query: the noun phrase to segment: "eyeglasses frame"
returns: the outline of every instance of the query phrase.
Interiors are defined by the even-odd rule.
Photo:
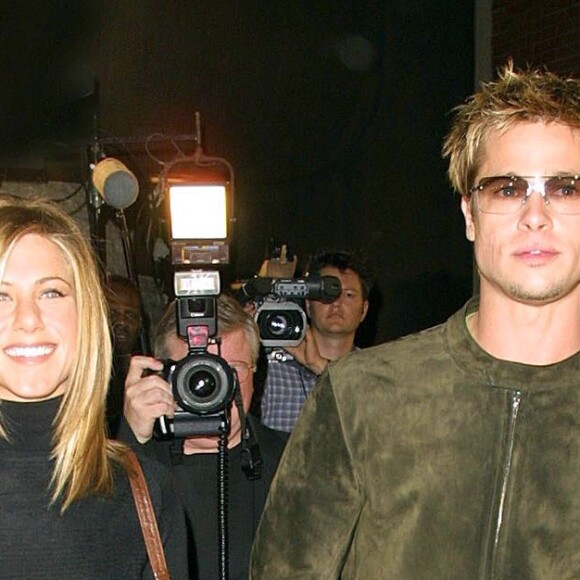
[[[521,201],[519,208],[508,212],[492,212],[481,209],[478,202],[478,210],[484,213],[494,215],[511,215],[517,213],[523,208],[534,191],[540,194],[544,201],[545,205],[552,208],[556,207],[555,212],[559,215],[580,215],[580,212],[568,214],[559,212],[556,206],[550,204],[552,197],[546,193],[545,186],[547,182],[553,179],[559,179],[568,178],[574,181],[580,181],[580,175],[576,174],[562,174],[560,175],[538,176],[502,175],[498,175],[482,177],[476,185],[469,189],[470,196],[476,195],[478,192],[482,191],[486,184],[493,180],[500,179],[504,179],[512,181],[522,180],[527,183],[527,188],[525,196]]]

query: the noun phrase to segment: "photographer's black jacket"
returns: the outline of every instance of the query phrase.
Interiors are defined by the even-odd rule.
[[[180,463],[174,464],[171,455],[171,446],[169,442],[152,440],[143,446],[138,443],[127,423],[123,421],[119,436],[139,453],[154,457],[172,468],[175,478],[175,483],[185,508],[190,536],[190,578],[194,580],[216,580],[218,576],[218,552],[217,453],[206,453],[190,455],[183,455]],[[229,450],[229,482],[228,486],[229,502],[229,580],[244,580],[248,579],[250,554],[253,540],[271,482],[286,441],[280,434],[261,425],[258,420],[250,415],[248,419],[250,428],[258,442],[263,462],[262,478],[250,481],[242,470],[243,452],[241,444]]]

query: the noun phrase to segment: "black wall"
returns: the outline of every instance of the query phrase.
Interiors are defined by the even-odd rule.
[[[85,169],[80,151],[94,137],[128,137],[127,142],[106,152],[121,157],[139,176],[145,193],[149,177],[161,169],[145,152],[144,139],[154,133],[181,135],[193,133],[195,111],[202,113],[205,153],[227,158],[236,169],[237,218],[233,274],[240,277],[251,276],[259,268],[270,237],[289,242],[303,264],[311,252],[322,246],[357,247],[367,252],[379,272],[373,301],[377,317],[370,320],[361,341],[383,340],[441,321],[471,293],[471,251],[464,238],[459,203],[447,185],[439,148],[450,122],[449,111],[473,91],[473,3],[435,0],[301,1],[236,2],[221,0],[153,0],[37,2],[4,2],[1,13],[4,86],[1,96],[4,167],[41,168],[50,178],[81,177]],[[176,151],[170,145],[155,156],[171,156]],[[178,145],[190,153],[191,142]]]

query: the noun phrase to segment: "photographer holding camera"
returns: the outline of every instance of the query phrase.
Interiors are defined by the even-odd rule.
[[[356,252],[342,251],[321,251],[314,255],[309,264],[309,276],[333,276],[339,279],[342,289],[340,296],[330,304],[317,300],[306,300],[306,310],[310,319],[310,324],[301,342],[296,346],[286,346],[283,351],[272,352],[268,357],[268,372],[261,404],[261,422],[271,429],[288,433],[292,431],[301,409],[317,379],[330,361],[334,361],[353,350],[356,331],[366,316],[369,304],[368,300],[373,278],[372,270],[365,259]]]
[[[162,375],[165,367],[161,359],[188,362],[188,343],[177,332],[175,304],[171,303],[156,327],[153,343],[156,358],[137,356],[132,359],[126,382],[125,417],[119,436],[143,454],[153,456],[171,468],[185,509],[190,533],[191,579],[214,580],[218,577],[218,492],[216,463],[219,436],[193,435],[180,440],[162,441],[153,438],[155,421],[164,416],[173,417],[177,408],[172,388]],[[215,343],[206,348],[210,355],[219,354],[237,376],[236,383],[244,413],[242,418],[233,400],[228,404],[230,430],[228,435],[229,489],[228,515],[229,527],[229,579],[247,579],[251,546],[269,487],[283,449],[282,440],[252,417],[247,415],[254,390],[253,375],[259,350],[259,333],[254,321],[235,300],[221,294],[217,299],[217,325],[221,339],[220,349]]]

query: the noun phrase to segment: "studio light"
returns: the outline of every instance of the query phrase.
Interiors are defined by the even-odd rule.
[[[165,202],[168,221],[172,264],[177,266],[210,264],[218,266],[229,263],[229,246],[231,238],[231,227],[234,221],[234,170],[230,163],[223,158],[205,156],[202,150],[199,120],[199,115],[196,115],[197,127],[197,145],[194,155],[180,157],[165,165],[159,179]]]
[[[217,184],[189,184],[187,185],[170,185],[168,190],[171,219],[171,237],[175,240],[183,239],[198,240],[225,240],[227,236],[227,211],[226,186]]]

